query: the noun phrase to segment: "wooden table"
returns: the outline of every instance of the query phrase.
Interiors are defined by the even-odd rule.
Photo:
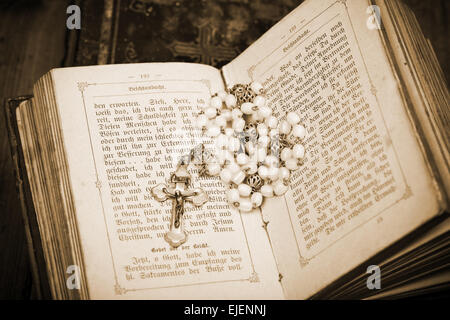
[[[1,0],[0,5],[0,96],[2,103],[5,98],[31,93],[33,84],[42,75],[52,68],[62,66],[66,55],[66,39],[68,32],[66,25],[67,16],[66,11],[67,6],[74,2],[67,0]],[[0,116],[0,243],[0,299],[25,299],[32,298],[31,275],[29,267],[25,237],[15,185],[3,109]],[[426,36],[430,38],[446,75],[449,76],[448,55],[448,39],[449,29],[448,18],[449,2],[445,0],[424,1],[420,0],[408,0],[407,3],[413,8]]]

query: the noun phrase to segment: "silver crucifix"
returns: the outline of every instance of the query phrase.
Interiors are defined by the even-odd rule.
[[[172,213],[170,231],[165,234],[165,239],[171,246],[175,248],[187,241],[187,235],[184,229],[184,223],[183,219],[184,209],[184,202],[186,201],[190,202],[196,206],[200,206],[208,201],[208,195],[200,188],[188,189],[190,185],[191,179],[189,172],[187,170],[187,165],[181,163],[177,168],[177,170],[171,174],[169,181],[165,184],[159,184],[151,189],[153,197],[158,201],[162,202],[168,199],[172,199]]]

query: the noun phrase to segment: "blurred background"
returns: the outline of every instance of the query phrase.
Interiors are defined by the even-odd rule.
[[[32,93],[33,83],[51,68],[112,63],[129,63],[163,61],[179,61],[205,63],[219,68],[230,61],[250,45],[272,26],[300,4],[302,0],[178,0],[22,0],[0,0],[0,100],[3,106],[5,99]],[[17,192],[3,109],[0,113],[0,299],[33,299],[32,282],[25,234]],[[448,83],[450,75],[449,64],[449,30],[448,17],[450,0],[403,0],[414,12],[425,35],[431,41]],[[81,30],[69,30],[66,26],[66,21],[69,16],[66,12],[68,6],[75,4],[81,8]],[[421,298],[433,298],[440,295],[435,294]]]

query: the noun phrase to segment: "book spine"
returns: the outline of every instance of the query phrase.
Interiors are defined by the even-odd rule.
[[[32,96],[22,96],[12,99],[6,100],[5,105],[6,120],[11,152],[16,180],[16,187],[20,202],[22,216],[24,224],[28,248],[33,281],[34,298],[39,299],[52,299],[48,281],[45,260],[43,254],[40,234],[36,218],[34,206],[32,200],[31,193],[22,152],[22,148],[17,127],[16,110],[21,103],[32,98]]]

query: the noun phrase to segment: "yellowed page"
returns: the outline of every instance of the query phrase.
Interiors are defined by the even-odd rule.
[[[450,271],[445,269],[437,273],[411,282],[401,286],[375,295],[367,298],[367,300],[390,299],[388,298],[395,299],[404,298],[410,296],[421,295],[432,292],[437,291],[445,290],[445,286],[439,287],[441,285],[447,282],[450,277]]]
[[[446,191],[448,200],[450,193],[450,154],[448,150],[448,129],[445,125],[441,125],[441,119],[435,115],[436,111],[442,109],[444,114],[449,108],[449,94],[444,79],[440,76],[441,70],[433,70],[438,61],[429,55],[435,55],[421,34],[416,38],[401,38],[400,34],[405,35],[419,27],[416,21],[411,22],[399,25],[394,20],[394,12],[398,15],[407,14],[397,11],[398,1],[376,1],[380,6],[380,14],[384,16],[383,24],[393,52],[393,59],[396,59],[398,69],[407,88],[408,95],[412,102],[409,106],[416,118],[417,126],[420,126],[428,147],[429,156],[436,166],[436,174],[440,176],[441,182]],[[423,66],[424,62],[420,59],[427,60],[428,65]],[[431,77],[430,72],[435,73]],[[433,92],[431,97],[429,91]]]
[[[36,152],[39,148],[35,144],[35,140],[33,136],[33,124],[30,120],[30,116],[29,112],[32,107],[32,101],[28,100],[21,103],[16,110],[17,127],[19,134],[23,152],[25,166],[29,182],[32,197],[35,209],[37,222],[41,235],[41,240],[43,244],[43,254],[48,265],[46,270],[52,270],[57,263],[54,256],[54,250],[45,244],[56,244],[53,231],[49,224],[49,219],[47,218],[48,208],[42,199],[44,194],[47,190],[39,183],[40,171],[40,164]],[[49,277],[49,284],[55,295],[58,289],[57,283],[60,278]],[[33,272],[37,272],[37,266],[33,266]],[[40,280],[38,275],[35,273],[36,278]],[[30,254],[34,255],[34,251]],[[28,248],[32,250],[35,248]]]
[[[368,2],[345,0],[313,1],[309,0],[291,13],[230,64],[224,67],[223,74],[228,86],[256,80],[264,84],[276,116],[282,119],[289,110],[299,112],[308,132],[305,164],[291,177],[291,188],[285,196],[267,201],[262,210],[265,219],[269,221],[268,228],[279,268],[283,276],[282,284],[288,299],[307,298],[442,211],[439,193],[415,136],[395,79],[385,56],[379,30],[368,28],[366,23],[370,17],[367,13]]]
[[[171,201],[160,203],[150,196],[151,187],[168,179],[179,156],[188,151],[191,146],[184,144],[200,105],[208,103],[210,94],[224,88],[219,71],[211,67],[185,63],[162,63],[158,64],[121,65],[60,69],[52,70],[71,183],[85,266],[90,298],[97,299],[251,299],[258,298],[279,299],[283,296],[273,255],[259,215],[241,215],[229,207],[225,199],[225,188],[218,179],[199,179],[192,167],[193,187],[201,187],[209,193],[210,201],[198,210],[188,203],[185,207],[186,228],[189,234],[187,243],[173,250],[163,238],[170,225]]]

